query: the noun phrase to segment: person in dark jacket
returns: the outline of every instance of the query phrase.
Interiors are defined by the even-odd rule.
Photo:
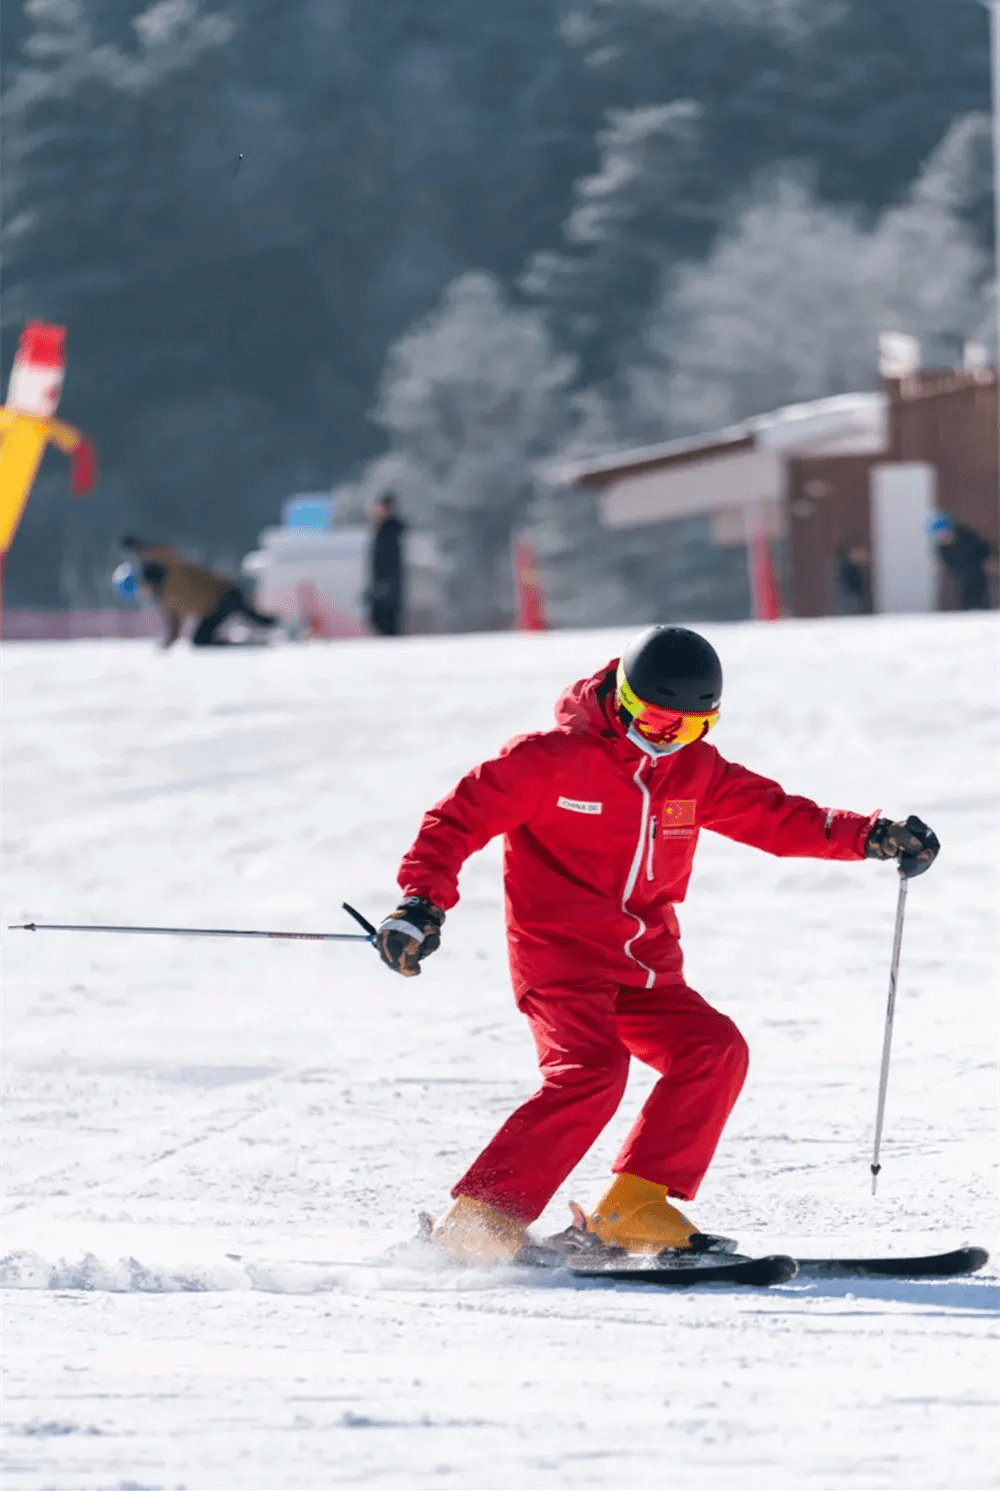
[[[371,627],[378,635],[395,636],[401,632],[403,577],[401,537],[405,526],[399,517],[394,495],[386,494],[373,504],[369,515],[374,532],[371,552],[371,568],[369,589],[366,594]]]
[[[165,627],[163,646],[167,649],[176,641],[185,620],[194,617],[199,619],[190,641],[196,647],[226,645],[217,635],[218,628],[231,616],[238,615],[261,627],[271,627],[277,624],[277,618],[257,611],[248,602],[242,591],[230,580],[204,567],[183,560],[171,546],[146,543],[128,534],[120,540],[122,549],[140,561],[142,581],[155,598],[164,617]]]
[[[840,614],[852,615],[865,614],[871,612],[870,567],[870,557],[866,547],[854,539],[838,546],[836,557],[835,572],[838,608]]]
[[[976,530],[955,520],[947,513],[938,513],[928,522],[928,530],[935,542],[939,558],[954,580],[959,610],[989,609],[989,578],[986,566],[991,553],[990,545]]]

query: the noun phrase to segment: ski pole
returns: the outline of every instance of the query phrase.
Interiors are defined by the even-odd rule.
[[[265,930],[215,929],[184,927],[99,925],[79,924],[46,924],[30,922],[8,926],[10,930],[91,932],[119,934],[256,938],[286,940],[321,941],[351,941],[372,942],[372,936],[359,933],[325,933]]]
[[[870,1167],[872,1178],[872,1196],[876,1194],[877,1178],[881,1168],[879,1159],[887,1086],[895,1003],[908,878],[901,874],[898,895],[885,1027],[883,1044],[874,1142],[873,1159]]]

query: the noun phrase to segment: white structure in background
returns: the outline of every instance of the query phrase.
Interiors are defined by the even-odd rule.
[[[880,333],[878,339],[878,372],[882,378],[904,378],[917,372],[921,369],[922,356],[920,340],[907,333],[888,330]]]
[[[874,465],[870,474],[870,513],[872,548],[872,575],[874,610],[883,613],[909,613],[930,612],[936,609],[937,583],[936,555],[933,543],[927,532],[927,523],[936,508],[936,470],[927,462],[901,462]]]
[[[254,578],[256,605],[314,637],[360,637],[368,634],[366,593],[372,533],[367,525],[332,527],[333,501],[327,494],[294,497],[284,504],[281,527],[262,531],[259,549],[244,557],[242,569]],[[440,588],[440,567],[431,536],[408,529],[404,536],[404,629],[409,632],[434,631]]]

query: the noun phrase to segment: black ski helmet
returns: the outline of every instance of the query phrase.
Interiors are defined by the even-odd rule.
[[[686,628],[673,626],[655,626],[640,634],[622,654],[621,665],[629,687],[637,697],[647,703],[688,713],[709,713],[718,709],[721,699],[723,678],[720,659],[711,644],[700,635]]]

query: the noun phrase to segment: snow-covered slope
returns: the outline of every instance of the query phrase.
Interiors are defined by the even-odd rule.
[[[637,1487],[707,1488],[992,1487],[997,1471],[996,1273],[942,1282],[795,1283],[765,1292],[658,1295],[501,1271],[479,1274],[436,1268],[407,1246],[418,1209],[445,1205],[450,1184],[508,1111],[537,1084],[531,1042],[508,994],[496,844],[466,866],[461,901],[420,981],[396,979],[366,947],[4,932],[6,1485],[12,1488]],[[868,1173],[896,886],[888,867],[777,861],[707,834],[682,920],[690,982],[740,1023],[752,1046],[751,1076],[692,1214],[752,1250],[996,1243],[998,634],[995,615],[708,627],[728,674],[719,749],[828,804],[924,815],[943,839],[939,864],[910,891],[879,1197],[871,1199]],[[508,735],[547,724],[560,688],[618,652],[623,634],[588,632],[159,654],[146,643],[6,645],[3,660],[3,919],[354,930],[339,905],[346,897],[376,920],[394,904],[396,865],[426,806]],[[591,1204],[650,1079],[638,1069],[618,1118],[540,1222],[540,1232],[565,1225],[569,1197]]]

